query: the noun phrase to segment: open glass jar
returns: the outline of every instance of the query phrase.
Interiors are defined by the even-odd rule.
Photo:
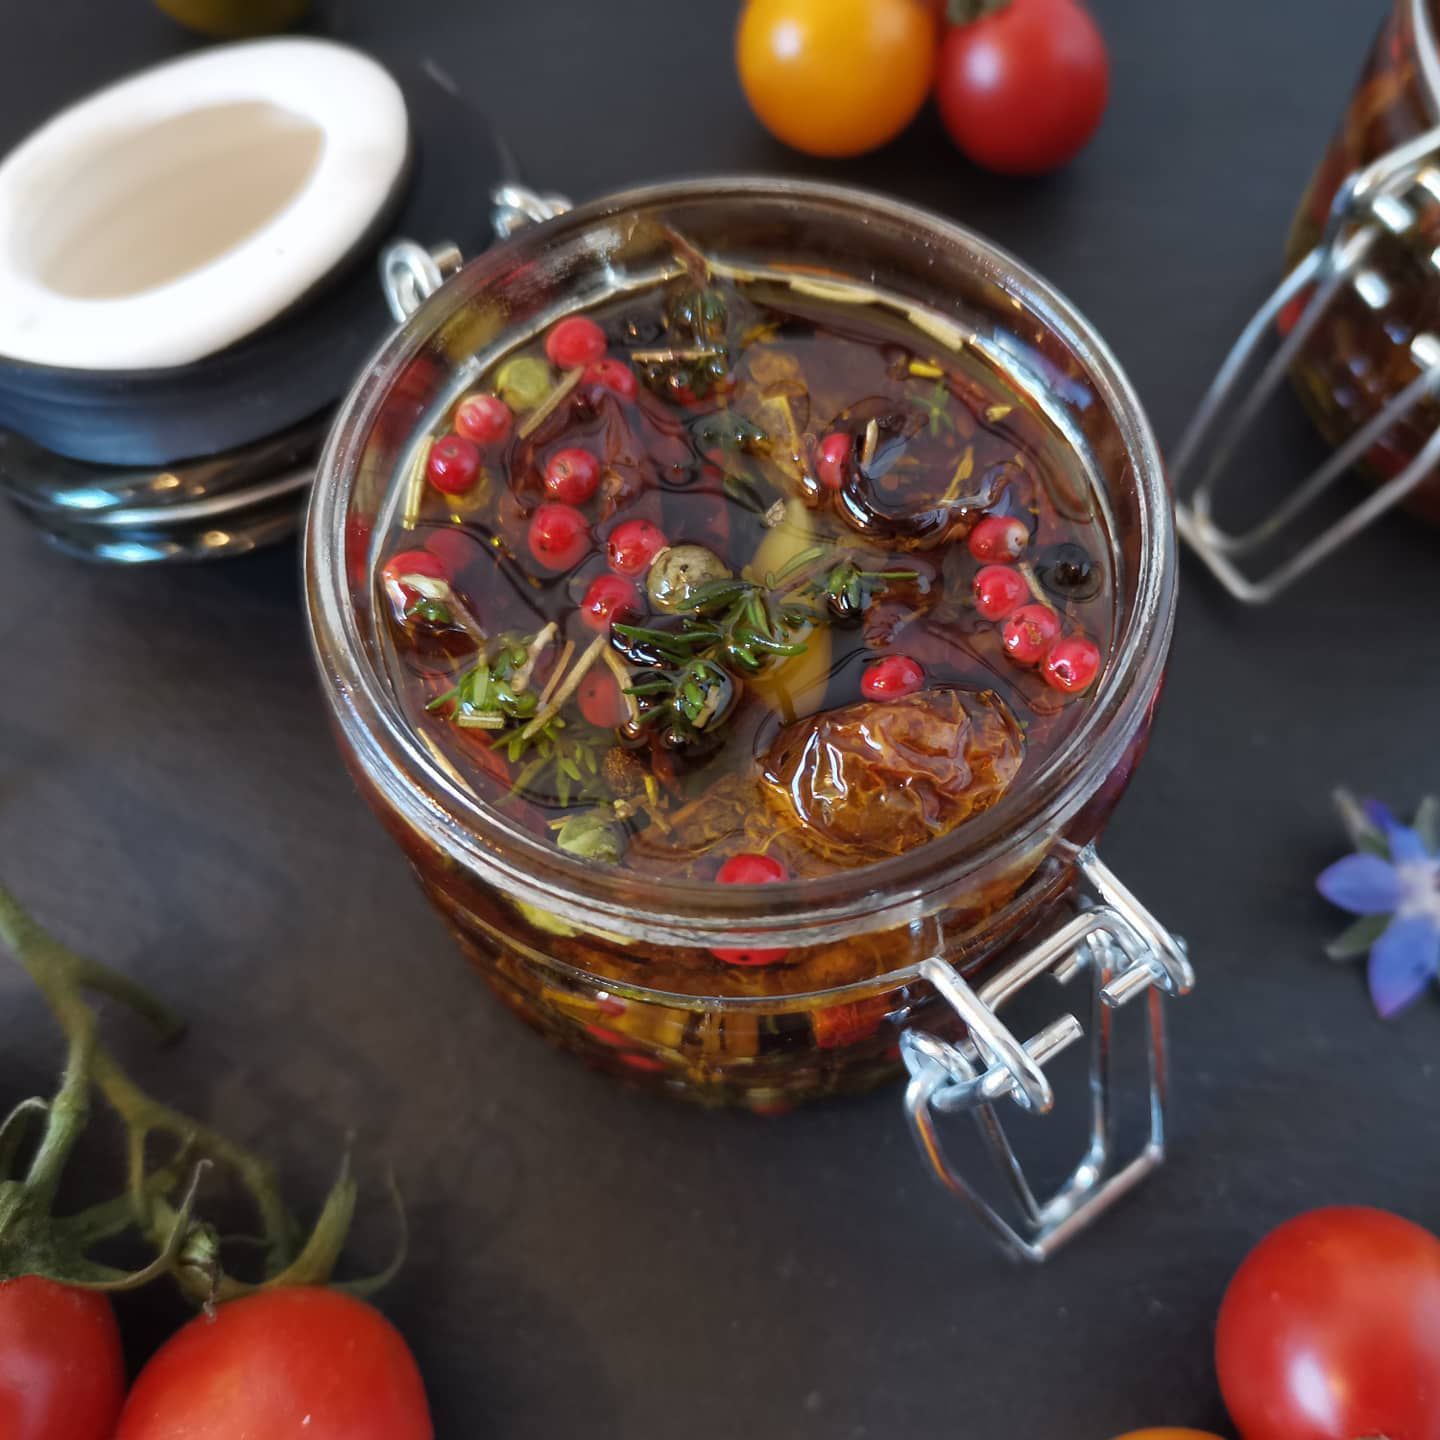
[[[1102,342],[1048,285],[979,237],[924,212],[845,188],[771,180],[719,179],[631,190],[526,228],[447,279],[418,265],[416,311],[376,357],[342,408],[319,469],[306,535],[307,596],[313,639],[341,748],[355,778],[475,966],[506,1004],[559,1044],[609,1072],[684,1097],[769,1111],[812,1097],[866,1087],[910,1068],[909,1118],[942,1179],[974,1202],[998,1237],[1036,1259],[1160,1158],[1163,1085],[1159,992],[1184,992],[1191,978],[1182,950],[1097,859],[1093,845],[1142,752],[1164,671],[1176,594],[1170,506],[1156,446],[1132,392]],[[672,265],[675,234],[699,251],[738,266],[776,263],[821,282],[855,281],[925,312],[938,343],[989,355],[1063,438],[1101,519],[1114,580],[1114,644],[1083,713],[1060,746],[998,804],[934,841],[863,869],[761,887],[655,879],[574,859],[485,803],[407,721],[388,672],[376,574],[380,536],[402,516],[420,445],[489,361],[557,320]],[[1055,1201],[1041,1206],[1012,1164],[1020,1221],[1012,1226],[972,1194],[942,1158],[933,1126],[936,1110],[976,1109],[991,1143],[1005,1147],[991,1104],[1006,1097],[1041,1112],[1053,1101],[1043,1062],[1083,1033],[1066,1015],[1021,1044],[994,1012],[1034,977],[1091,978],[1093,1121],[1085,1162]],[[1151,1136],[1137,1158],[1115,1154],[1106,1083],[1110,1009],[1145,995],[1152,1029]],[[715,947],[784,948],[784,966],[735,970],[717,987]]]
[[[1385,511],[1397,505],[1432,523],[1440,523],[1440,51],[1437,45],[1438,0],[1393,0],[1332,142],[1300,203],[1287,246],[1288,274],[1237,340],[1171,461],[1182,533],[1232,595],[1249,602],[1264,603]],[[1217,520],[1216,488],[1239,441],[1269,394],[1287,375],[1334,454],[1262,522],[1234,531]],[[1374,485],[1374,493],[1308,540],[1297,522],[1353,467]],[[1275,556],[1267,570],[1255,562],[1267,552]]]

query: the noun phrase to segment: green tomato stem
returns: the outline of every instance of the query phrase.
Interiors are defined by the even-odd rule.
[[[294,1260],[295,1226],[281,1199],[272,1168],[265,1161],[204,1124],[144,1094],[97,1039],[96,1015],[82,996],[85,989],[105,992],[133,1007],[169,1038],[182,1028],[175,1014],[129,979],[71,951],[40,928],[5,887],[0,884],[0,937],[40,990],[69,1041],[69,1055],[60,1091],[49,1107],[45,1129],[25,1181],[0,1183],[0,1239],[18,1239],[21,1229],[50,1224],[49,1213],[62,1170],[89,1114],[89,1089],[93,1083],[126,1127],[130,1160],[129,1200],[132,1216],[165,1257],[184,1237],[175,1237],[173,1225],[183,1215],[188,1229],[188,1209],[161,1203],[145,1164],[146,1142],[152,1133],[166,1134],[230,1169],[248,1192],[258,1214],[267,1247],[267,1274],[282,1274]],[[110,1285],[120,1273],[89,1265],[96,1279],[77,1282]],[[0,1270],[11,1271],[8,1256],[0,1258]],[[165,1223],[157,1223],[157,1207],[166,1211]],[[77,1274],[86,1272],[75,1256]]]
[[[1010,4],[1012,0],[947,0],[946,14],[950,25],[961,26],[972,24],[979,20],[1004,9]]]
[[[89,1118],[92,1069],[97,1044],[95,1016],[87,1011],[70,1033],[69,1053],[60,1089],[50,1104],[41,1138],[26,1175],[25,1186],[31,1203],[39,1211],[48,1214],[53,1206],[65,1165]]]
[[[0,1125],[0,1182],[11,1179],[20,1148],[29,1129],[32,1118],[44,1116],[49,1111],[49,1102],[43,1098],[32,1097],[19,1102]]]

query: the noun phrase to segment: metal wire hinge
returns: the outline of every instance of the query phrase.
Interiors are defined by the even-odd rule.
[[[509,182],[499,186],[491,192],[492,208],[492,226],[499,239],[508,238],[517,230],[531,224],[542,223],[570,210],[573,204],[568,197],[555,192],[539,193],[519,183]]]
[[[447,241],[428,248],[410,239],[398,239],[385,248],[380,257],[381,286],[395,323],[402,325],[443,282],[462,267],[463,257],[459,247]],[[492,226],[497,237],[504,240],[523,226],[550,220],[572,208],[567,196],[551,193],[542,195],[516,183],[505,183],[492,191]]]
[[[1306,480],[1264,521],[1238,534],[1222,529],[1211,514],[1215,485],[1227,463],[1342,287],[1353,286],[1366,302],[1378,308],[1388,300],[1391,289],[1381,273],[1365,264],[1375,244],[1385,235],[1411,236],[1440,199],[1440,132],[1438,127],[1391,151],[1348,177],[1335,196],[1321,241],[1294,268],[1249,322],[1226,358],[1172,456],[1169,469],[1176,497],[1177,526],[1181,535],[1231,595],[1248,603],[1265,603],[1401,501],[1440,465],[1440,431],[1433,435],[1399,474],[1277,566],[1252,578],[1236,563],[1272,542],[1326,492],[1391,429],[1440,389],[1440,337],[1425,332],[1412,339],[1409,351],[1420,373]],[[1239,398],[1263,349],[1270,349],[1282,311],[1303,299],[1303,309],[1243,398]],[[1440,250],[1429,261],[1440,267]]]
[[[911,1076],[905,1098],[907,1118],[917,1142],[940,1183],[964,1201],[1000,1246],[1014,1257],[1038,1263],[1125,1194],[1163,1160],[1167,1082],[1162,997],[1185,995],[1195,980],[1182,942],[1162,928],[1089,847],[1072,852],[1073,862],[1095,898],[1069,922],[976,989],[939,957],[925,961],[920,971],[962,1020],[966,1036],[955,1044],[918,1029],[902,1035],[902,1055]],[[1091,978],[1090,1112],[1089,1141],[1081,1161],[1057,1192],[1043,1202],[1036,1197],[995,1108],[1007,1098],[1028,1112],[1042,1114],[1053,1108],[1054,1094],[1043,1065],[1085,1035],[1080,1021],[1067,1013],[1022,1043],[999,1017],[998,1010],[1032,980],[1048,972],[1065,984],[1087,972]],[[1148,1003],[1149,1135],[1136,1155],[1121,1159],[1114,1110],[1111,1033],[1115,1010],[1144,995]],[[938,1132],[937,1116],[961,1111],[972,1113],[983,1141],[1016,1203],[1018,1221],[1007,1220],[947,1161]]]
[[[387,246],[380,255],[381,286],[390,312],[397,324],[403,324],[446,279],[461,268],[463,257],[458,247],[449,241],[427,248],[412,240],[400,239]]]

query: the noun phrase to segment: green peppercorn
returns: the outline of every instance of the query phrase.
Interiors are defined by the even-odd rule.
[[[538,357],[521,356],[506,362],[497,373],[495,383],[502,399],[515,411],[533,410],[544,400],[555,384],[550,366]]]
[[[698,341],[716,342],[724,338],[727,316],[727,308],[724,296],[718,290],[693,288],[680,291],[667,306],[668,317],[671,324],[691,334]]]
[[[656,556],[647,575],[647,590],[651,604],[657,610],[673,613],[686,607],[698,586],[733,577],[732,572],[714,552],[705,547],[692,544],[681,544],[663,549]]]
[[[602,815],[592,812],[569,816],[560,827],[556,836],[556,844],[559,849],[578,858],[613,864],[619,861],[622,851],[621,840],[616,830]]]

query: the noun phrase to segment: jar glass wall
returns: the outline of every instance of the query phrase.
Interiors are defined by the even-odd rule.
[[[655,187],[607,198],[518,234],[447,280],[379,354],[343,407],[318,474],[306,537],[307,598],[316,653],[342,751],[357,781],[471,960],[505,1002],[559,1043],[607,1070],[700,1100],[770,1109],[804,1097],[870,1085],[896,1071],[898,1034],[937,1002],[916,967],[934,954],[977,975],[1067,910],[1073,849],[1097,836],[1141,754],[1163,673],[1173,616],[1175,571],[1170,506],[1155,444],[1134,395],[1098,336],[1046,283],[980,238],[920,210],[838,187],[765,180],[723,179]],[[1116,583],[1116,641],[1083,715],[1060,747],[995,807],[921,847],[864,869],[750,890],[689,881],[665,882],[568,858],[467,792],[462,779],[407,726],[390,683],[373,579],[378,540],[396,516],[418,435],[438,422],[482,363],[514,340],[651,273],[671,256],[674,234],[733,265],[778,263],[824,280],[863,284],[914,305],[940,345],[982,347],[1063,434],[1102,514]],[[784,948],[784,965],[731,971],[716,985],[715,946]]]

